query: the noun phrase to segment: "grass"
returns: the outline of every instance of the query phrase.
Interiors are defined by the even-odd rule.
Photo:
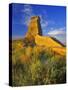
[[[28,45],[26,45],[26,43],[24,47],[24,42],[23,40],[14,40],[12,43],[12,85],[15,86],[22,86],[26,85],[24,86],[33,85],[38,85],[53,84],[58,84],[65,83],[66,81],[66,60],[65,56],[66,57],[64,54],[63,56],[53,52],[50,48],[47,48],[43,46],[42,47],[40,46],[34,45],[34,47],[32,43],[28,43]],[[30,46],[31,45],[33,46]]]

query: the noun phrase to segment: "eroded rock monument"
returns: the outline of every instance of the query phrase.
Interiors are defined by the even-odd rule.
[[[26,45],[27,46],[28,45],[33,46],[37,45],[38,46],[43,46],[50,49],[50,47],[52,51],[56,53],[61,55],[65,55],[65,51],[66,53],[65,48],[59,41],[60,40],[56,40],[54,37],[48,36],[44,36],[42,35],[42,31],[40,21],[40,17],[38,16],[33,16],[33,18],[32,16],[28,25],[28,32],[27,32],[25,37]]]
[[[40,17],[38,16],[34,16],[32,17],[31,18],[31,19],[29,23],[28,28],[27,36],[30,35],[34,37],[37,35],[43,36],[42,35],[42,31],[40,21]]]

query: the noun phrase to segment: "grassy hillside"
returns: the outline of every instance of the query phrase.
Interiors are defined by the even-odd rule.
[[[65,83],[66,81],[66,58],[65,54],[63,55],[58,54],[51,49],[46,47],[48,46],[52,43],[48,42],[50,41],[48,40],[53,41],[49,38],[46,39],[47,40],[47,44],[46,42],[44,43],[45,40],[44,39],[43,37],[43,42],[42,39],[41,37],[39,41],[39,38],[37,38],[37,42],[36,40],[37,45],[33,42],[31,42],[26,39],[24,40],[25,39],[19,40],[13,40],[12,43],[12,85],[15,86],[33,85],[52,84]],[[41,45],[41,41],[42,42],[45,44],[46,43],[47,46],[39,46]],[[55,45],[54,44],[56,45],[57,44],[53,42],[51,46]],[[37,44],[39,43],[40,45]],[[58,45],[61,47],[59,44]]]

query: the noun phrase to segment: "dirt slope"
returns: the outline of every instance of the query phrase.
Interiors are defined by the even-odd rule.
[[[48,36],[44,36],[36,35],[35,37],[35,41],[37,45],[44,46],[47,48],[49,48],[58,54],[63,55],[65,55],[66,50],[65,47],[64,47],[59,43],[54,40],[50,37]]]

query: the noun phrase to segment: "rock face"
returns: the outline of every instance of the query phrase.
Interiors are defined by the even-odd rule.
[[[31,18],[31,19],[29,23],[28,29],[27,36],[30,35],[34,37],[37,35],[43,36],[42,35],[42,33],[40,21],[40,17],[38,16],[34,16],[32,17]]]

